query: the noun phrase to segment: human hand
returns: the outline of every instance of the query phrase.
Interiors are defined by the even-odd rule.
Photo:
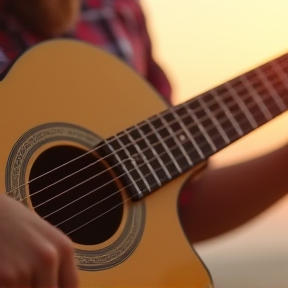
[[[0,287],[10,288],[11,287],[26,287],[24,288],[35,287],[47,288],[56,287],[61,287],[73,288],[78,287],[78,280],[73,247],[70,239],[57,229],[53,227],[47,222],[34,213],[30,211],[20,203],[6,195],[0,195]]]

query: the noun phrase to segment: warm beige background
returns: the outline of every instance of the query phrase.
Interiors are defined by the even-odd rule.
[[[261,63],[283,53],[288,52],[288,0],[142,0],[143,6],[147,13],[149,26],[153,40],[155,55],[167,72],[173,84],[175,103],[187,99]],[[237,230],[202,244],[197,245],[197,249],[212,273],[217,288],[272,288],[288,288],[288,196],[264,214]],[[288,114],[286,113],[277,119],[218,154],[212,160],[213,165],[225,165],[259,155],[268,151],[288,141]]]

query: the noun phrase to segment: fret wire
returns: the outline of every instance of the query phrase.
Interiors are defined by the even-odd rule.
[[[254,102],[252,104],[251,102],[249,106],[246,107],[251,108],[257,104]],[[276,104],[273,100],[272,105],[276,105]],[[204,143],[203,141],[200,145],[201,147],[201,144],[205,144]],[[231,126],[235,129],[233,125]],[[185,104],[187,103],[182,103]],[[209,127],[212,125],[208,126]],[[259,109],[258,111],[260,111]],[[271,107],[271,104],[270,105]],[[220,122],[221,124],[221,121]]]
[[[258,68],[254,70],[262,81],[265,86],[272,96],[279,108],[282,112],[286,111],[286,106],[282,100],[279,96],[277,92],[271,84],[269,80],[268,80],[266,76],[263,72],[261,68],[260,70],[261,67]]]
[[[281,91],[287,91],[287,89],[283,83],[282,79],[277,74],[274,70],[272,66],[267,64],[265,66],[265,71],[263,67],[263,71],[265,75],[266,75],[267,79],[275,90],[279,98],[280,97],[281,99]],[[268,105],[271,101],[275,103],[276,105],[271,112],[273,116],[274,117],[280,113],[282,112],[275,100],[270,94],[266,87],[262,84],[262,80],[255,73],[255,77],[260,85],[263,86],[259,86],[257,83],[255,88],[257,89],[258,94],[262,95],[261,97],[266,105]],[[269,95],[271,97],[264,97],[265,95]],[[259,88],[263,87],[261,88],[259,93]]]
[[[201,144],[207,144],[205,143],[207,142],[203,143],[205,142],[201,143],[199,146],[201,147]],[[273,101],[272,105],[276,105],[275,101],[274,103]],[[172,149],[177,147],[176,144],[173,148],[172,146]],[[178,157],[184,157],[184,155],[181,156],[180,154]],[[254,103],[254,105],[255,105],[255,104]],[[258,111],[259,111],[259,110],[258,109]],[[231,127],[232,127],[232,126],[231,125]],[[248,134],[248,133],[247,132],[247,134]],[[166,162],[166,164],[167,164],[167,163]]]
[[[233,125],[235,129],[235,125]],[[227,113],[227,110],[226,110],[226,113]],[[198,147],[198,145],[195,146]],[[179,115],[176,114],[177,116]],[[179,118],[178,116],[177,118]],[[226,103],[225,106],[226,106]],[[191,108],[190,111],[191,111]],[[239,131],[238,131],[239,134]],[[230,111],[228,110],[228,111]],[[199,123],[199,122],[197,121]],[[256,102],[257,103],[257,102]],[[227,109],[227,108],[226,108]],[[174,111],[173,111],[174,112]],[[206,113],[207,113],[207,112]],[[233,117],[234,118],[234,117]],[[198,120],[198,119],[197,120]],[[236,130],[237,131],[237,130]],[[241,130],[242,131],[242,130]],[[190,134],[190,133],[189,133]]]
[[[271,65],[271,69],[267,71],[266,69],[265,73],[267,78],[270,82],[270,83],[274,88],[277,92],[279,95],[279,90],[283,89],[284,88],[286,92],[287,88],[283,82],[283,81],[273,68]],[[267,91],[266,87],[265,90]],[[274,99],[273,100],[274,102]]]
[[[139,168],[137,164],[135,159],[133,157],[130,152],[127,148],[126,146],[122,141],[116,133],[115,138],[123,149],[128,157],[134,160],[131,161],[132,164],[135,168],[137,172],[140,176],[146,187],[149,191],[150,193],[151,189],[151,188],[148,182],[144,176],[142,172]]]
[[[227,114],[227,111],[231,112],[226,108],[226,111],[224,111],[226,115]],[[179,119],[178,115],[174,113],[174,110],[173,113],[174,113],[174,117],[175,117],[175,115],[177,115],[176,117]],[[254,102],[257,103],[258,106],[259,106],[259,108],[262,108],[259,106],[259,103],[257,101]],[[239,127],[241,131],[241,134],[243,134],[243,131],[241,130],[240,126]],[[266,121],[268,117],[268,115],[265,115],[266,116]],[[240,134],[239,132],[240,132],[238,128],[236,131],[238,130],[238,133]],[[235,124],[233,125],[235,129]],[[263,108],[261,110],[263,112]],[[188,134],[186,133],[188,136],[190,133]],[[196,145],[196,148],[198,145]],[[269,119],[272,118],[270,117]],[[236,90],[235,88],[234,90]],[[192,110],[190,109],[190,111]],[[233,118],[236,119],[233,117],[232,120]],[[249,89],[248,89],[249,92]],[[262,101],[262,98],[261,101]],[[181,123],[182,121],[180,122]],[[243,101],[243,100],[241,99]],[[226,104],[225,105],[226,106]],[[251,121],[250,122],[251,123]],[[258,124],[257,125],[258,126]],[[237,127],[237,125],[236,126]],[[244,81],[245,82],[245,81]],[[247,83],[246,84],[247,84]],[[234,87],[233,87],[234,88]],[[207,110],[206,110],[207,111]],[[250,112],[250,111],[249,111]],[[207,113],[207,112],[206,112]],[[264,113],[263,113],[264,114]],[[231,114],[232,115],[232,114]],[[246,114],[245,114],[246,115]],[[215,122],[214,122],[215,123]],[[237,122],[236,122],[237,123]],[[233,124],[233,123],[232,123]]]
[[[233,121],[232,123],[231,119],[232,119],[236,120],[233,115],[227,107],[226,103],[224,103],[225,105],[224,104],[225,109],[223,109],[225,114],[226,114],[226,115],[230,113],[230,116],[232,115],[233,117],[228,117],[228,120],[229,118],[232,124],[235,129],[240,135],[244,133],[243,132],[239,125],[238,124],[239,123]],[[244,110],[246,113],[244,113],[246,116],[250,123],[251,124],[251,119],[248,117],[247,116],[247,112],[245,108]],[[195,122],[198,122],[199,124],[199,121],[195,121],[196,119],[195,120],[196,116],[195,113],[192,113],[193,118]],[[233,87],[232,86],[233,90],[231,91],[235,90],[235,93],[237,93],[236,89]],[[176,115],[177,115],[176,117],[179,119],[178,115],[177,114],[174,113],[174,118],[175,116]],[[255,102],[259,107],[260,108],[259,104],[256,100]],[[215,100],[219,100],[218,96],[217,98],[216,96]],[[189,108],[190,112],[195,112],[190,109]],[[235,95],[233,92],[232,95],[232,96],[236,96]],[[240,101],[242,101],[244,103],[243,99],[240,99]],[[268,119],[267,115],[264,116],[266,116],[266,120]],[[204,109],[206,112],[208,114],[206,109]],[[248,111],[250,114],[252,113],[248,110]],[[174,164],[177,168],[177,164],[176,166],[174,161]],[[238,102],[239,107],[240,106],[238,101],[235,102]],[[263,113],[263,108],[261,110]],[[235,125],[235,122],[237,123],[237,125]],[[152,128],[154,130],[155,130],[153,126]],[[192,133],[187,134],[186,132],[187,136],[188,135]],[[222,102],[222,106],[223,106],[223,102],[221,101]],[[199,125],[198,123],[198,127],[200,128]],[[197,147],[198,147],[198,145],[194,146]],[[241,96],[239,95],[235,94],[238,96]],[[236,127],[238,126],[238,130]],[[208,140],[206,136],[205,138]],[[173,158],[175,157],[171,158],[171,159],[175,159]],[[279,69],[276,70],[279,71]],[[253,117],[252,120],[254,120]],[[180,124],[182,122],[181,120]],[[251,125],[252,127],[253,127],[253,125]],[[160,138],[158,137],[157,137],[158,139]],[[214,89],[213,92],[215,91]],[[218,102],[220,101],[215,101]],[[244,109],[239,109],[242,110]],[[181,124],[180,126],[182,127]],[[202,126],[204,129],[203,125]],[[211,145],[210,142],[209,144]],[[200,151],[202,152],[201,149]],[[234,98],[236,97],[232,97]],[[150,124],[149,126],[151,126]],[[283,79],[283,76],[282,77]],[[248,90],[249,92],[249,89]],[[211,114],[210,115],[211,117]],[[214,123],[215,125],[215,122]],[[258,124],[257,125],[258,127]],[[203,133],[203,130],[202,131]]]
[[[277,105],[275,104],[277,103],[273,102],[274,105]],[[138,181],[137,179],[136,181]],[[176,145],[175,146],[176,148]],[[146,175],[145,174],[145,176],[146,176]]]
[[[156,136],[166,151],[173,163],[177,169],[179,173],[182,173],[182,170],[175,159],[173,155],[170,151],[166,144],[163,140],[162,137],[150,122],[148,118],[148,120],[143,121],[146,122],[153,131]]]
[[[172,147],[172,149],[177,148],[177,145],[175,145]],[[203,143],[200,143],[200,145],[199,146],[201,147],[201,144],[203,144],[203,145],[206,144],[206,142],[205,143],[204,142]],[[276,105],[276,103],[275,102],[272,103],[272,105]],[[180,157],[185,157],[184,155],[180,156]],[[252,104],[255,105],[255,104]],[[168,164],[166,163],[166,164]],[[259,111],[259,110],[258,111]],[[179,156],[178,156],[179,157]]]
[[[178,158],[176,159],[179,159],[181,157],[186,157],[184,155],[180,155],[176,157]],[[165,165],[172,163],[172,161],[170,158],[170,162],[166,162]],[[177,148],[177,146],[176,144],[173,148],[172,146],[172,150],[174,148]],[[134,180],[137,181],[141,180],[141,178],[140,178],[138,179]],[[275,101],[274,103],[273,101],[273,105],[276,105]],[[146,174],[145,176],[147,176]]]
[[[166,175],[168,179],[172,179],[172,177],[161,158],[159,156],[157,152],[145,134],[138,125],[137,123],[135,126],[143,138],[148,147],[152,152],[154,156],[155,156],[162,168],[164,170]]]
[[[171,113],[168,116],[167,113],[164,117],[167,123],[171,128],[171,129],[177,138],[181,141],[181,145],[185,150],[185,154],[188,155],[191,160],[191,164],[186,160],[189,165],[191,165],[199,158],[199,159],[203,159],[199,153],[198,154],[199,149],[198,146],[195,150],[195,145],[192,145],[196,143],[192,137],[191,138],[191,134],[184,123],[184,119],[180,119],[182,118],[178,116],[181,115],[181,111],[184,112],[183,115],[188,116],[187,111],[182,105],[177,105],[179,106],[173,107],[170,110]],[[190,151],[191,146],[194,150],[193,151],[193,155],[187,153],[187,151]],[[190,120],[188,125],[192,123]],[[183,166],[185,170],[185,162]],[[177,113],[176,112],[177,109]]]
[[[203,135],[207,141],[214,152],[218,150],[217,149],[214,143],[211,139],[209,135],[207,133],[202,123],[195,114],[193,110],[188,105],[188,111],[192,117],[194,121],[198,127],[201,131]],[[193,100],[196,101],[197,101],[195,97]]]
[[[265,117],[267,121],[272,119],[273,117],[269,110],[267,108],[263,101],[259,95],[255,90],[253,86],[252,86],[250,82],[247,78],[246,74],[242,75],[239,78],[243,83],[246,87],[249,93],[252,97],[252,98],[261,110]],[[264,84],[262,83],[261,83],[262,85]]]
[[[262,99],[265,95],[270,95],[269,92],[266,87],[262,84],[262,80],[256,75],[254,71],[253,70],[254,74],[254,75],[251,81],[251,78],[248,78],[248,79],[258,95],[260,95],[263,102],[267,100],[271,100],[275,102],[275,100],[271,97],[270,97],[267,99]],[[269,81],[273,81],[273,86],[275,83],[276,87],[278,87],[283,85],[281,80],[277,77],[275,76],[275,72],[272,72],[273,74],[271,75],[271,72],[266,70],[265,73],[270,73],[270,75],[266,76],[273,76],[273,79],[268,78]]]
[[[150,163],[147,159],[147,158],[140,148],[139,146],[134,139],[128,132],[129,131],[124,131],[124,132],[127,136],[131,142],[134,146],[137,151],[141,156],[143,159],[145,163],[149,168],[149,169],[152,174],[154,178],[157,182],[158,186],[161,186],[161,184],[160,180],[154,170]],[[150,187],[150,184],[149,185]]]
[[[117,159],[118,161],[121,165],[123,169],[133,185],[136,189],[138,196],[139,194],[141,198],[142,197],[144,196],[140,188],[132,176],[129,172],[130,172],[126,167],[117,153],[117,152],[111,145],[107,140],[104,140],[104,142],[106,145],[112,152]]]
[[[178,147],[181,151],[182,153],[185,157],[189,165],[192,165],[193,163],[189,155],[188,155],[183,147],[183,146],[178,139],[178,137],[176,137],[174,132],[169,125],[165,118],[162,117],[160,113],[158,116],[158,119],[163,123],[165,128],[169,131],[170,134],[173,138]]]
[[[257,127],[256,128],[260,126],[265,122],[267,122],[267,120],[264,115],[255,98],[251,95],[251,91],[246,86],[243,81],[240,75],[240,77],[238,77],[233,85],[235,89],[235,91],[238,95],[239,99],[239,101],[242,101],[246,108],[252,116],[255,121],[257,125]],[[252,127],[248,129],[254,129],[254,127]],[[252,103],[255,105],[250,105]]]
[[[175,113],[175,109],[177,109],[177,107],[173,107],[171,110],[175,118],[179,120],[178,121],[183,130],[189,139],[199,155],[201,159],[205,159],[205,157],[202,151],[198,146],[195,140],[192,136],[190,132],[187,128],[185,124],[184,124],[182,119],[181,119],[177,113]],[[182,103],[185,104],[180,106],[184,108],[187,112],[187,108],[184,105],[187,103]]]
[[[231,81],[230,81],[223,84],[231,93],[231,95],[235,101],[238,105],[241,110],[246,116],[252,127],[255,129],[259,126],[258,125],[253,116],[249,110],[250,109],[247,109],[246,105],[238,94],[233,86],[232,84],[231,86]]]
[[[227,144],[231,142],[229,138],[225,132],[223,128],[216,117],[215,116],[211,111],[204,100],[200,97],[198,99],[200,104],[204,110],[205,110],[207,115],[211,117],[210,118],[214,124],[216,128],[223,138],[226,143]]]
[[[240,126],[236,120],[234,116],[226,104],[221,98],[217,91],[218,90],[212,89],[211,92],[211,94],[219,105],[219,106],[223,108],[225,114],[226,114],[232,125],[239,135],[240,136],[242,136],[244,133]]]
[[[284,85],[285,86],[287,90],[287,95],[288,93],[288,75],[283,71],[282,66],[278,64],[277,66],[276,61],[272,61],[270,64],[274,72],[276,72],[276,73],[282,81],[282,85],[283,83]],[[288,104],[286,105],[285,103],[283,104],[287,107]],[[287,96],[288,98],[288,95]],[[288,103],[288,100],[287,102]]]
[[[275,60],[270,63],[267,63],[265,66],[265,70],[262,66],[262,70],[263,72],[270,81],[272,80],[270,79],[274,80],[274,78],[277,78],[277,73],[274,72],[276,72],[273,67],[272,63],[274,63],[274,66],[276,62]],[[258,68],[260,68],[259,66]]]
[[[122,161],[120,161],[122,163],[122,166],[123,166],[123,164]],[[285,81],[283,81],[285,84],[286,85]],[[117,158],[119,158],[117,154]],[[111,146],[109,146],[110,148]],[[277,69],[278,72],[278,69]],[[107,143],[106,143],[107,144]],[[108,145],[107,145],[108,146]],[[114,149],[113,150],[114,150]],[[121,159],[120,159],[121,160]]]
[[[273,64],[279,68],[286,77],[287,78],[288,71],[283,70],[286,68],[287,70],[288,66],[288,53],[281,57],[281,58],[285,58],[284,59],[280,59],[280,58],[273,60],[275,61],[271,61],[270,65]],[[286,58],[283,57],[286,56]]]
[[[262,73],[263,73],[270,83],[274,83],[275,79],[276,81],[276,83],[281,85],[282,87],[283,83],[285,87],[286,81],[282,79],[281,78],[279,74],[277,78],[277,76],[278,72],[274,70],[273,66],[275,65],[277,59],[275,60],[267,63],[263,66],[259,67],[252,71],[249,72],[254,72],[255,77],[256,81],[262,80],[262,78],[255,74],[256,70],[256,69],[260,69]],[[250,81],[253,86],[254,82]],[[267,89],[268,88],[264,87],[266,90],[267,92]],[[266,85],[262,85],[262,82],[261,81],[261,85],[264,86]],[[278,78],[278,82],[277,80]]]
[[[206,144],[206,142],[204,143],[203,141],[202,144],[201,142],[199,146],[202,147],[200,146]],[[175,145],[171,148],[175,148],[179,146]],[[274,103],[273,101],[272,105],[276,105],[275,101]],[[252,108],[252,105],[256,105],[255,104],[254,102],[253,104],[251,103],[252,104],[251,106]],[[183,157],[185,157],[184,154]],[[248,106],[250,107],[250,105]],[[258,109],[258,111],[259,111],[259,110]],[[234,128],[234,127],[233,126],[233,128]]]

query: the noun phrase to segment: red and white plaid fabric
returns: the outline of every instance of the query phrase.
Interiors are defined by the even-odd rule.
[[[153,58],[152,53],[151,42],[147,30],[144,16],[138,0],[83,0],[80,19],[75,30],[61,36],[63,37],[76,38],[96,45],[122,58],[127,64],[132,66],[139,73],[149,82],[169,101],[171,96],[171,87],[167,78],[162,70]],[[19,24],[16,19],[9,17],[5,14],[1,5],[2,0],[0,0],[0,73],[12,61],[24,51],[35,44],[45,40],[46,39],[30,32]]]

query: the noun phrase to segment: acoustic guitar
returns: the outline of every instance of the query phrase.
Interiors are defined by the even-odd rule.
[[[178,205],[181,189],[188,177],[204,166],[210,156],[287,110],[288,104],[288,53],[274,60],[186,102],[171,108],[144,80],[118,59],[90,45],[70,40],[58,40],[39,44],[20,57],[3,76],[0,85],[1,104],[0,115],[1,150],[0,157],[0,191],[7,193],[71,237],[75,247],[75,255],[79,271],[81,288],[96,287],[212,287],[211,277],[185,236],[178,214]]]

